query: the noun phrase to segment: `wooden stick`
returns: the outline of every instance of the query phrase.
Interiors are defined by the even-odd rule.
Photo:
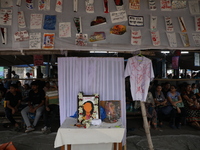
[[[152,141],[149,128],[147,119],[145,106],[144,102],[140,101],[141,108],[143,119],[145,132],[147,137],[148,145],[149,143],[149,150],[154,150]]]

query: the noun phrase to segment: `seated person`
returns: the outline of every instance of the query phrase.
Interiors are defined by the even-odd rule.
[[[33,81],[31,84],[31,89],[29,93],[28,102],[28,106],[24,108],[21,112],[23,118],[27,127],[27,130],[26,128],[25,132],[29,132],[35,130],[35,128],[34,128],[37,124],[43,112],[44,108],[45,97],[45,93],[44,90],[40,89],[39,88],[38,82],[37,81]],[[35,118],[33,124],[31,125],[28,115],[30,113],[35,113]]]
[[[18,124],[13,117],[13,113],[14,115],[17,111],[18,113],[18,108],[20,105],[22,97],[20,92],[17,91],[17,86],[16,84],[12,84],[11,83],[9,92],[6,93],[5,100],[6,105],[5,106],[5,114],[8,119],[11,123],[11,124],[15,126],[14,130],[17,131],[21,130],[20,129],[19,125]]]
[[[45,124],[43,129],[42,127],[42,132],[45,134],[47,134],[51,132],[51,125],[54,120],[56,115],[59,114],[59,105],[58,90],[56,87],[54,90],[48,91],[46,93],[45,109],[44,112],[44,120]]]
[[[170,127],[173,128],[177,128],[175,127],[180,128],[182,123],[183,122],[184,122],[186,115],[186,113],[183,102],[182,103],[182,99],[179,92],[176,91],[176,86],[172,85],[171,84],[170,90],[167,94],[167,98],[169,102],[170,102],[173,107],[172,112],[170,118]]]

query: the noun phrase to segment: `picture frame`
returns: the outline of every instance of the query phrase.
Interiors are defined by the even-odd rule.
[[[114,123],[118,121],[121,117],[121,101],[119,100],[107,100],[109,101],[105,101],[105,106],[104,106],[106,114],[106,119],[105,117],[104,122],[110,123]]]
[[[77,98],[78,100],[77,108],[78,112],[78,122],[82,124],[85,124],[87,122],[91,122],[91,120],[96,119],[100,119],[99,99],[99,95],[98,94],[90,95],[83,95],[83,93],[79,93]]]

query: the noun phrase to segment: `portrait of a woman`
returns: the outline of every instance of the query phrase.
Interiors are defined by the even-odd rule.
[[[94,111],[94,104],[90,101],[88,101],[84,103],[83,106],[83,119],[86,120],[90,119],[91,118]]]

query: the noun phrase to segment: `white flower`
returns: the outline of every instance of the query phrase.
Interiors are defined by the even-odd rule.
[[[82,107],[79,107],[78,111],[79,109],[79,113],[83,113],[83,111]]]
[[[79,106],[82,106],[83,104],[83,102],[81,101],[79,101]]]
[[[96,105],[94,105],[94,112],[98,112],[98,106]]]
[[[86,122],[86,128],[89,128],[90,127],[90,123],[88,122]]]

